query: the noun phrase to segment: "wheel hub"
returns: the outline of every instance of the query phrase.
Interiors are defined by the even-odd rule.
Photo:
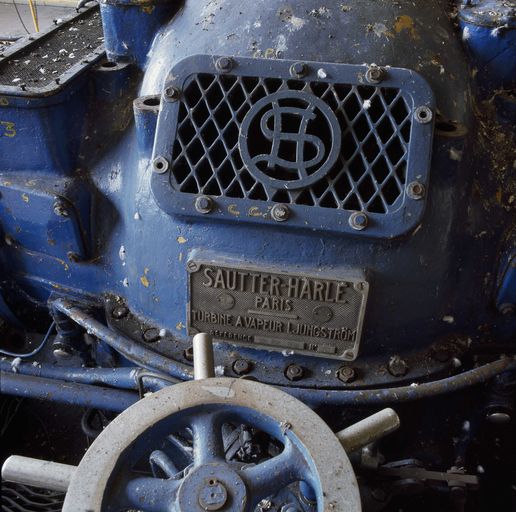
[[[223,511],[240,512],[245,510],[248,499],[246,486],[238,474],[225,463],[213,463],[203,465],[193,469],[189,472],[179,490],[178,501],[179,509],[195,512],[208,511]]]

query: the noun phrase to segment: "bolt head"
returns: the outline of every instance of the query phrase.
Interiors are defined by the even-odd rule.
[[[291,76],[296,78],[300,78],[304,77],[307,73],[308,69],[305,63],[301,62],[297,62],[293,64],[292,64],[290,68],[290,72]]]
[[[287,220],[288,219],[290,215],[290,211],[287,205],[281,204],[276,204],[272,207],[271,211],[271,215],[274,220],[278,222],[282,222]]]
[[[160,338],[159,330],[155,328],[148,328],[150,329],[146,329],[143,333],[143,340],[148,343],[152,343],[158,341]]]
[[[188,361],[192,362],[193,360],[193,347],[191,346],[187,348],[186,348],[183,353],[183,357]]]
[[[367,215],[363,212],[355,212],[350,215],[349,219],[349,223],[351,227],[355,230],[361,230],[365,229],[368,225],[368,219]]]
[[[166,88],[165,87],[164,93],[165,99],[169,101],[176,101],[179,99],[180,95],[180,91],[176,87],[170,86]]]
[[[290,364],[285,370],[285,375],[288,380],[293,381],[297,381],[303,378],[304,374],[304,371],[302,367],[296,364]]]
[[[245,375],[249,373],[252,369],[252,363],[249,361],[245,359],[238,359],[234,361],[233,366],[233,371],[238,375]]]
[[[353,382],[356,378],[356,372],[354,368],[352,367],[346,366],[342,366],[342,367],[338,369],[337,374],[338,379],[343,382],[345,383],[349,383]]]
[[[417,181],[413,181],[407,185],[407,195],[411,198],[415,200],[419,200],[423,198],[425,195],[425,186],[421,183]]]
[[[408,371],[408,364],[402,359],[397,355],[391,357],[388,363],[388,370],[391,375],[395,377],[401,377],[406,375]]]
[[[378,66],[370,66],[366,72],[366,73],[365,77],[368,82],[373,84],[377,84],[383,81],[386,73],[384,69]]]
[[[200,196],[195,199],[195,203],[194,204],[195,208],[199,213],[206,214],[210,213],[213,210],[214,206],[214,202],[211,197],[207,196]]]
[[[129,314],[129,309],[125,306],[117,306],[111,311],[111,316],[116,319],[120,319],[125,317]]]
[[[220,57],[216,62],[216,67],[219,71],[226,72],[230,71],[233,67],[233,62],[231,58],[227,57]]]

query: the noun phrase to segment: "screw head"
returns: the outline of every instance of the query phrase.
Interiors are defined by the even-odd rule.
[[[401,377],[406,375],[408,371],[408,366],[406,362],[397,355],[393,355],[390,359],[388,363],[388,370],[391,375],[395,377]]]
[[[296,364],[291,364],[289,365],[288,365],[284,372],[286,378],[291,381],[297,381],[303,378],[304,374],[304,371],[302,367]]]
[[[421,183],[417,181],[413,181],[407,185],[407,194],[411,199],[418,200],[422,199],[425,195],[425,186]]]
[[[233,61],[231,58],[227,57],[220,57],[216,62],[216,68],[220,71],[225,72],[229,72],[233,67]]]
[[[366,80],[370,83],[375,84],[382,82],[385,78],[386,73],[384,69],[378,66],[370,66],[367,70],[365,76]]]
[[[162,156],[157,156],[153,161],[153,168],[156,173],[161,174],[165,173],[168,170],[169,164],[168,160]]]
[[[111,311],[111,316],[116,319],[121,319],[127,316],[129,312],[129,309],[125,306],[117,306]]]
[[[272,207],[271,211],[271,215],[274,220],[278,222],[282,222],[288,220],[288,219],[290,215],[290,211],[287,205],[281,204],[276,204]]]
[[[427,106],[422,105],[416,108],[414,112],[414,116],[416,121],[421,124],[427,124],[431,122],[433,118],[433,113],[431,109]]]
[[[211,197],[202,195],[196,198],[194,204],[195,208],[199,213],[206,214],[210,213],[213,209],[214,207],[214,202]]]
[[[167,101],[176,101],[178,100],[180,96],[180,90],[173,86],[170,86],[164,89],[164,96]]]
[[[233,366],[233,371],[238,375],[245,375],[249,373],[252,369],[252,363],[249,361],[245,359],[238,359],[234,361]]]
[[[306,76],[308,69],[305,63],[301,62],[297,62],[293,64],[292,64],[290,68],[290,73],[292,77],[297,78],[301,78],[305,76]]]
[[[337,371],[337,378],[341,381],[345,383],[349,383],[353,382],[356,378],[356,372],[354,368],[349,366],[341,366]]]
[[[187,270],[190,272],[195,272],[197,271],[199,267],[197,263],[194,261],[189,261],[187,264]]]
[[[363,212],[355,212],[350,215],[349,219],[349,223],[352,228],[356,230],[361,230],[365,229],[368,225],[368,219],[367,215]]]
[[[148,343],[152,343],[158,341],[160,338],[159,330],[155,328],[148,328],[150,329],[146,329],[143,333],[143,340]]]
[[[60,200],[56,200],[53,205],[53,210],[56,215],[64,217],[68,217],[69,213],[64,202]]]

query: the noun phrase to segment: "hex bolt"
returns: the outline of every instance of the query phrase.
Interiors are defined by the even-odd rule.
[[[290,215],[290,211],[287,205],[281,204],[276,204],[272,207],[271,211],[271,215],[274,220],[278,222],[282,222],[287,220],[288,219]]]
[[[157,156],[153,161],[153,168],[156,173],[160,174],[164,173],[168,170],[169,164],[168,160],[162,156]]]
[[[193,360],[193,346],[190,346],[183,351],[183,357],[188,361],[192,362]]]
[[[431,122],[433,118],[433,113],[431,109],[427,106],[422,105],[416,108],[414,112],[414,116],[416,121],[421,124],[427,124]]]
[[[297,62],[293,64],[292,64],[290,68],[290,73],[292,77],[297,78],[301,78],[305,76],[306,76],[308,69],[305,63],[301,62]]]
[[[367,70],[365,76],[366,80],[370,83],[375,84],[379,84],[385,79],[386,73],[384,69],[375,65],[371,65]]]
[[[160,338],[159,329],[155,328],[148,328],[150,329],[146,329],[143,333],[143,340],[148,343],[152,343],[158,341]]]
[[[196,198],[195,201],[194,205],[197,212],[204,214],[208,214],[209,213],[213,210],[214,206],[214,202],[211,197],[202,195]]]
[[[356,372],[354,368],[349,366],[341,366],[337,371],[337,378],[341,381],[345,383],[350,383],[356,380]]]
[[[304,371],[302,367],[296,364],[291,364],[286,367],[286,368],[284,372],[285,377],[289,380],[292,381],[297,381],[303,378],[304,374]]]
[[[111,316],[116,319],[121,319],[127,316],[129,312],[129,309],[125,306],[117,306],[111,311]]]
[[[227,57],[220,57],[216,62],[216,67],[219,71],[224,72],[229,72],[233,67],[233,61],[231,58]]]
[[[53,205],[53,210],[55,214],[59,216],[66,217],[70,214],[69,213],[64,202],[60,200],[56,200]]]
[[[407,194],[411,199],[418,200],[422,199],[425,195],[425,186],[421,183],[418,181],[412,181],[414,182],[410,182],[407,186]]]
[[[351,227],[355,230],[361,230],[365,229],[368,225],[368,219],[367,215],[363,212],[355,212],[350,215],[349,219],[349,223]]]
[[[391,375],[395,377],[401,377],[406,375],[408,371],[408,366],[406,362],[397,355],[393,355],[390,359],[388,363],[388,370]]]
[[[170,86],[166,88],[165,87],[164,93],[165,99],[168,101],[176,101],[179,99],[180,95],[180,91],[176,87]]]
[[[233,366],[233,371],[238,375],[245,375],[251,372],[253,366],[251,362],[245,359],[238,359],[234,361]]]

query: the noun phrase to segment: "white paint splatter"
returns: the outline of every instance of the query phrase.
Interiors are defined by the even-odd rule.
[[[465,27],[462,34],[462,39],[465,41],[469,39],[470,39],[471,35],[469,27]]]
[[[366,111],[367,110],[371,107],[371,100],[367,99],[366,100],[365,99],[363,103],[363,107]]]

